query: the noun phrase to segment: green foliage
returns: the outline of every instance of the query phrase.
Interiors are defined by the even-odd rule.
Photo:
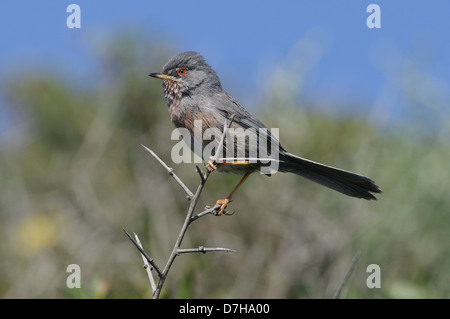
[[[175,142],[169,139],[172,129],[159,82],[147,77],[148,73],[158,71],[173,51],[162,45],[141,45],[147,41],[140,37],[127,35],[105,47],[99,57],[99,84],[82,87],[51,73],[31,76],[25,75],[5,79],[10,106],[19,113],[25,124],[0,150],[0,231],[5,237],[0,243],[0,295],[4,297],[125,298],[151,298],[150,288],[139,254],[122,232],[122,228],[138,233],[145,248],[160,266],[166,261],[181,226],[188,204],[183,193],[162,168],[139,145],[148,145],[170,164],[170,149]],[[410,138],[401,129],[371,122],[370,113],[356,117],[348,113],[337,117],[314,111],[314,106],[296,100],[287,106],[277,96],[269,94],[259,116],[268,127],[280,127],[281,143],[292,153],[369,176],[378,182],[384,192],[375,203],[348,198],[295,176],[279,173],[269,178],[256,174],[240,189],[230,207],[237,213],[230,217],[206,217],[193,224],[187,234],[184,247],[218,246],[236,249],[236,254],[185,255],[177,258],[162,294],[164,298],[222,297],[331,298],[357,250],[362,250],[361,258],[343,294],[350,298],[421,298],[450,296],[450,256],[448,252],[450,200],[448,194],[450,175],[450,147],[441,134]],[[228,193],[240,177],[216,173],[212,175],[203,194],[199,209],[214,202]],[[78,290],[66,288],[66,266],[73,263],[80,264],[82,288]],[[366,266],[374,263],[381,266],[381,289],[369,289],[366,285]],[[173,165],[178,174],[192,190],[199,182],[192,164]],[[440,123],[448,124],[448,119],[441,116]],[[411,126],[421,119],[411,118]]]

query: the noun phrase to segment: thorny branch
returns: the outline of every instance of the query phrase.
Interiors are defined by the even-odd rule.
[[[189,189],[174,172],[173,168],[171,168],[164,163],[152,150],[141,144],[151,155],[157,159],[160,163],[167,171],[178,183],[185,191],[187,193],[187,197],[190,201],[194,195]]]
[[[142,258],[144,262],[144,268],[146,269],[149,279],[152,288],[152,292],[156,290],[156,285],[152,274],[152,270],[154,267],[157,272],[159,276],[160,275],[160,271],[157,267],[153,260],[147,260],[146,254],[144,250],[145,255],[141,253]],[[143,251],[143,248],[138,236],[134,232],[134,235],[136,242]],[[130,238],[129,234],[125,231],[128,236]],[[152,265],[154,266],[149,266]]]
[[[166,163],[159,158],[152,150],[142,145],[167,171],[177,182],[184,190],[190,203],[185,220],[172,251],[164,268],[162,271],[143,249],[136,234],[134,239],[125,229],[124,231],[128,237],[133,243],[139,251],[144,261],[144,266],[147,270],[150,282],[152,283],[153,298],[158,299],[165,281],[172,265],[176,257],[184,253],[204,253],[213,251],[232,252],[236,252],[231,249],[218,247],[214,248],[203,247],[184,249],[180,248],[184,237],[190,224],[200,218],[209,214],[216,215],[220,209],[220,205],[212,207],[207,207],[201,212],[194,215],[194,211],[204,187],[211,172],[208,168],[203,174],[200,168],[196,165],[196,169],[200,177],[200,183],[195,193],[192,193],[189,189]],[[215,154],[212,160],[213,164],[219,159],[219,152],[222,148],[226,134],[233,121],[233,115],[231,118],[224,123],[224,128],[223,133]],[[159,278],[156,288],[151,271],[155,270]]]

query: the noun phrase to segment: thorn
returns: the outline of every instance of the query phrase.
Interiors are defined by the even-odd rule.
[[[196,166],[196,170],[198,173],[200,177],[202,184],[205,184],[206,181],[201,170],[197,164]]]

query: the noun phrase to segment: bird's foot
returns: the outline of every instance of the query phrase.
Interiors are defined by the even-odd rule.
[[[226,211],[225,210],[225,209],[230,202],[231,201],[229,198],[225,198],[225,199],[218,200],[214,206],[214,207],[219,206],[220,206],[220,208],[218,212],[217,211],[217,216],[225,215],[229,216],[234,214],[234,212],[230,213]]]
[[[211,158],[206,165],[206,169],[211,173],[215,171],[217,168],[216,162],[214,158],[212,156]]]

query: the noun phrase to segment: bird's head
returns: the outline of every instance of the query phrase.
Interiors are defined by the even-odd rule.
[[[164,95],[169,106],[176,100],[184,96],[192,96],[192,94],[206,94],[211,93],[217,90],[221,90],[221,86],[220,81],[216,73],[200,54],[192,51],[188,51],[179,54],[170,59],[164,66],[160,73],[151,73],[150,76],[163,80]]]

